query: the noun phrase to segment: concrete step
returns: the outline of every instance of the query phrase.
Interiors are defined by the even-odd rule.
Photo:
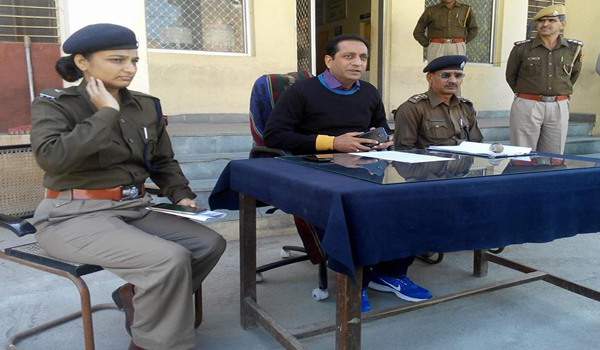
[[[478,124],[484,137],[485,142],[504,140],[510,139],[509,127],[507,118],[496,118],[494,119],[479,119]],[[568,137],[585,137],[590,135],[593,125],[588,123],[569,123]]]
[[[248,152],[252,146],[252,138],[250,134],[245,135],[235,134],[219,134],[207,135],[199,134],[191,136],[171,136],[171,142],[175,153],[175,157],[179,159],[179,157],[203,154],[231,153]]]
[[[180,156],[176,156],[176,158],[180,163],[181,168],[188,180],[192,181],[196,180],[217,179],[230,160],[240,159],[244,159],[248,158],[249,152],[224,153],[186,155]]]

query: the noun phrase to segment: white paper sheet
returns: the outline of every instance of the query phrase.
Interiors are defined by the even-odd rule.
[[[222,218],[226,216],[226,213],[223,213],[214,211],[206,210],[200,213],[190,213],[171,211],[164,211],[153,209],[150,207],[145,208],[148,209],[165,214],[178,216],[190,219],[196,221],[206,222],[210,219]]]
[[[481,143],[464,141],[460,145],[454,146],[429,146],[428,150],[465,154],[490,157],[491,158],[497,157],[518,156],[526,155],[531,153],[531,148],[503,145],[504,149],[502,153],[495,153],[490,150],[491,143]]]
[[[406,163],[421,163],[441,161],[449,161],[454,159],[427,155],[426,155],[397,151],[381,151],[379,152],[364,152],[362,153],[358,152],[349,154],[360,156],[392,161],[396,161]]]

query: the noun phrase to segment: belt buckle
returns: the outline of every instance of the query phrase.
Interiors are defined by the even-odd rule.
[[[557,97],[558,96],[543,96],[542,94],[541,99],[541,101],[544,102],[555,102]]]
[[[122,187],[122,199],[120,200],[126,200],[133,199],[139,196],[140,192],[140,191],[137,186],[130,186],[126,188],[124,187]]]
[[[452,39],[450,38],[446,38],[444,39],[445,43],[452,43]]]

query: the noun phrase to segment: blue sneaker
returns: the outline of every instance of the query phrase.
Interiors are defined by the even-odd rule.
[[[368,301],[367,290],[366,288],[361,291],[361,313],[373,311],[372,310],[369,300]]]
[[[400,278],[396,278],[381,276],[373,272],[371,277],[371,281],[368,286],[370,288],[378,291],[394,293],[398,298],[408,301],[415,302],[431,299],[432,295],[429,291],[417,285],[407,277]]]

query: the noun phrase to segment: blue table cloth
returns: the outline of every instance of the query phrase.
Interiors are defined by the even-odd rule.
[[[242,193],[275,206],[286,212],[300,217],[325,230],[322,245],[329,258],[328,267],[354,279],[354,265],[366,266],[389,260],[429,252],[447,252],[490,248],[530,242],[548,242],[559,238],[600,231],[600,168],[552,171],[543,172],[384,185],[372,183],[276,159],[233,160],[223,171],[209,199],[211,209],[238,209],[238,194]]]

